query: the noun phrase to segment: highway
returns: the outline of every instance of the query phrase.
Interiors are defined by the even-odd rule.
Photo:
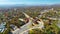
[[[44,23],[42,22],[37,21],[39,22],[39,25],[35,26],[32,26],[32,21],[30,20],[27,24],[23,25],[20,29],[18,29],[12,32],[14,34],[19,34],[23,33],[28,30],[30,30],[30,29],[39,27],[40,28],[44,27]],[[26,32],[26,33],[27,33],[28,32]]]
[[[19,34],[28,29],[32,27],[29,26],[33,23],[31,21],[29,22],[21,27],[21,28],[16,30],[11,33],[15,34]]]
[[[39,28],[41,27],[34,27],[29,29],[28,29],[24,31],[21,33],[19,34],[23,34],[27,33],[28,34],[28,31],[32,29]],[[42,31],[42,30],[41,29],[41,31]]]

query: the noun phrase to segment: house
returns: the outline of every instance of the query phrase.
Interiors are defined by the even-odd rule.
[[[12,24],[10,26],[12,30],[16,30],[17,28],[18,27]]]

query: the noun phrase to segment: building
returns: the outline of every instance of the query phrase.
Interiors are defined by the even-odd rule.
[[[16,26],[12,24],[10,26],[12,30],[12,31],[17,29],[17,26]]]
[[[0,25],[0,32],[3,32],[5,29],[6,22],[2,22]]]

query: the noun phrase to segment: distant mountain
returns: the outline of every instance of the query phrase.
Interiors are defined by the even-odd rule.
[[[56,7],[60,8],[60,4],[55,4],[50,6],[55,7]]]
[[[12,5],[0,5],[0,8],[11,8],[16,7],[25,6],[27,5],[21,4],[16,4]]]
[[[56,7],[60,8],[60,4],[49,5],[45,4],[37,5],[31,5],[19,4],[15,4],[13,5],[0,5],[0,8],[11,8],[22,7],[30,7],[35,6],[35,7],[39,6],[40,7],[45,7],[43,8],[48,7]]]

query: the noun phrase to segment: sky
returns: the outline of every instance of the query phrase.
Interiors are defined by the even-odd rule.
[[[18,4],[22,4],[31,5],[35,5],[46,4],[50,4],[48,5],[55,4],[60,4],[60,0],[0,0],[0,5],[9,5]]]

